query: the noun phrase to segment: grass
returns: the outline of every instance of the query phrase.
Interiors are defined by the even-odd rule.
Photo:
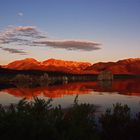
[[[36,98],[32,101],[28,102],[26,99],[22,99],[17,105],[12,104],[7,107],[0,105],[0,139],[29,139],[40,140],[44,139],[49,140],[122,140],[139,140],[140,136],[140,113],[137,113],[135,117],[131,119],[131,110],[127,105],[123,105],[118,103],[114,105],[98,118],[99,122],[101,126],[101,129],[98,128],[97,121],[95,121],[96,106],[95,105],[83,103],[81,104],[78,103],[78,96],[76,96],[72,107],[67,109],[62,109],[60,105],[54,108],[51,103],[52,99],[47,100]]]

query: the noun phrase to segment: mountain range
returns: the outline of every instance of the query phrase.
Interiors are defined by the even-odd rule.
[[[140,75],[140,58],[132,58],[120,60],[116,62],[101,62],[92,64],[87,62],[81,62],[69,61],[53,59],[50,59],[40,62],[32,58],[26,58],[26,59],[14,61],[6,65],[0,66],[3,68],[18,70],[40,70],[45,71],[62,72],[74,74],[97,74],[101,72],[102,71],[106,70],[110,71],[114,74],[123,74],[136,75]]]

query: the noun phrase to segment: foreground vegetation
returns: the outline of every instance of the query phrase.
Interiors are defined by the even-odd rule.
[[[131,117],[130,108],[126,105],[122,105],[118,103],[113,105],[112,109],[107,109],[106,112],[99,117],[98,118],[96,114],[97,108],[95,105],[87,104],[79,104],[76,96],[74,103],[71,107],[66,109],[62,109],[60,105],[56,107],[52,107],[50,98],[47,102],[43,99],[34,98],[34,101],[29,102],[24,99],[20,101],[17,105],[12,104],[6,107],[0,105],[0,139],[29,139],[40,140],[44,139],[51,140],[139,140],[140,136],[140,113],[136,114],[136,116]]]

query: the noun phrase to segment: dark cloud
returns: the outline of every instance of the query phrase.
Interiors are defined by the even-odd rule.
[[[14,53],[22,55],[26,55],[27,53],[24,51],[20,49],[7,48],[0,47],[0,49],[1,49],[8,52],[13,54]]]
[[[26,43],[24,44],[29,44],[33,42],[33,40],[38,39],[40,39],[45,37],[47,36],[43,36],[41,32],[38,31],[36,27],[30,26],[22,26],[14,27],[12,26],[7,28],[2,32],[0,32],[0,44],[8,44],[12,43],[19,44]]]
[[[0,45],[3,47],[0,47],[1,49],[10,53],[15,53],[19,54],[24,55],[27,53],[22,50],[18,49],[4,47],[9,44],[13,44],[15,46],[19,45],[21,46],[25,45],[30,46],[35,46],[35,44],[33,44],[33,41],[37,39],[40,39],[45,37],[46,39],[46,36],[42,35],[42,33],[38,31],[36,27],[32,26],[20,26],[16,27],[12,26],[10,26],[5,29],[5,30],[0,32]]]
[[[55,48],[60,48],[70,50],[82,50],[87,51],[96,50],[100,49],[99,45],[101,44],[97,43],[96,43],[92,41],[84,40],[50,40],[46,39],[46,40],[35,41],[34,43],[41,45],[41,44]]]
[[[51,40],[46,37],[46,35],[45,35],[36,28],[37,27],[31,26],[20,26],[16,27],[12,26],[8,26],[4,31],[0,32],[0,45],[2,45],[2,49],[11,53],[15,53],[24,54],[25,52],[21,50],[10,48],[5,47],[6,45],[11,44],[15,46],[19,45],[22,46],[45,46],[55,48],[60,48],[68,50],[79,50],[88,51],[97,50],[101,48],[99,46],[100,44],[93,41],[87,40]]]

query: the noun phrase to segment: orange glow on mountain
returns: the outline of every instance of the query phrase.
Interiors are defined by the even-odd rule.
[[[32,58],[27,58],[23,60],[19,60],[12,62],[7,65],[3,66],[3,68],[13,69],[20,70],[36,70],[51,71],[55,71],[71,73],[84,73],[84,69],[89,66],[91,66],[91,64],[87,62],[82,62],[68,61],[52,59],[49,59],[42,62],[40,62]]]
[[[52,59],[49,59],[42,62],[40,62],[32,58],[25,58],[27,59],[19,60],[10,63],[7,65],[3,66],[3,68],[13,69],[18,70],[37,70],[50,71],[63,72],[77,74],[97,74],[102,71],[104,70],[108,70],[112,72],[114,74],[125,74],[140,75],[140,58],[132,58],[116,61],[118,62],[101,62],[93,64],[93,65],[87,62],[82,62],[68,61]]]
[[[96,63],[91,66],[87,67],[86,70],[89,71],[89,72],[94,70],[97,73],[101,72],[99,71],[107,70],[111,71],[114,74],[133,74],[131,75],[135,74],[133,75],[137,74],[136,75],[138,74],[139,76],[140,72],[140,58],[129,58],[131,59],[126,59],[115,62],[104,62],[104,63],[102,62]]]

